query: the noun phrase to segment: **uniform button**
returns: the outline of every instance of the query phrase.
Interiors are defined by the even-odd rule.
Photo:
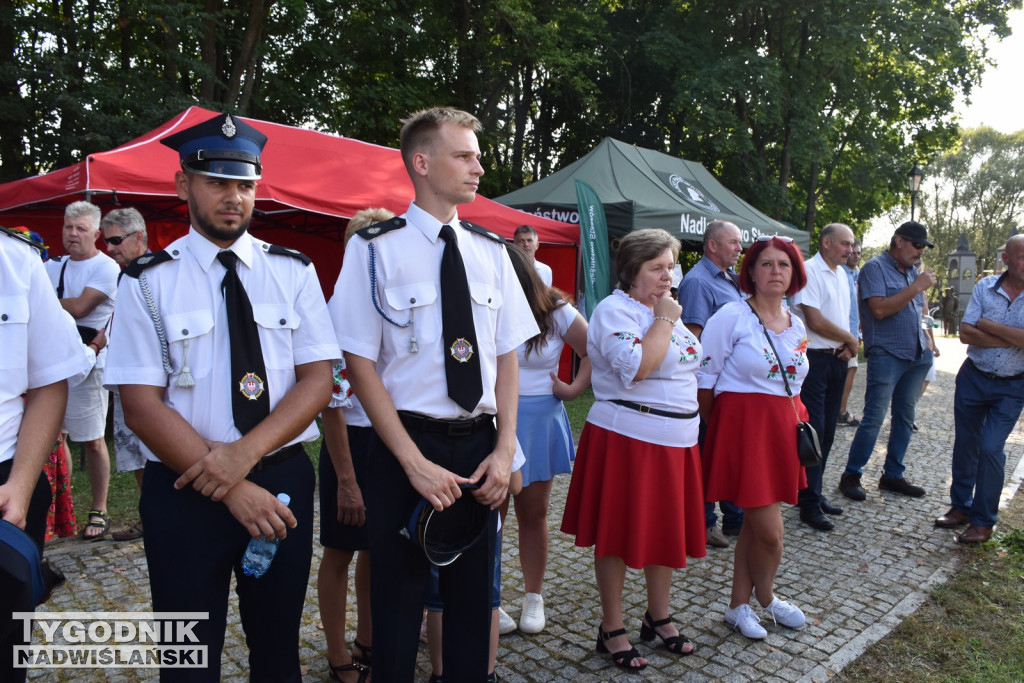
[[[187,329],[183,329],[182,332],[183,335],[187,335],[189,334],[189,330]]]
[[[179,253],[179,251],[177,250],[173,250],[172,253],[172,255],[177,256]]]
[[[492,303],[492,299],[490,298],[488,298],[487,302],[488,304]]]
[[[281,325],[285,325],[286,323],[286,319],[282,318],[279,322]]]
[[[409,299],[411,304],[415,304],[416,303],[416,299],[414,297]]]
[[[4,314],[0,315],[0,320],[5,321],[9,320],[8,319],[8,315],[7,314]]]

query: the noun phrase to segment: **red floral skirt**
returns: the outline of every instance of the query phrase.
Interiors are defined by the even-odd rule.
[[[45,539],[50,540],[56,537],[69,537],[77,535],[77,528],[68,463],[68,453],[65,445],[63,432],[61,433],[44,466],[44,471],[49,481],[53,497],[47,516],[47,527]]]
[[[706,553],[702,482],[698,447],[668,447],[635,440],[587,422],[581,435],[561,526],[563,532],[576,536],[575,545],[582,547],[595,546],[595,556],[620,556],[628,567],[639,568],[651,565],[685,568],[687,557],[704,557]]]

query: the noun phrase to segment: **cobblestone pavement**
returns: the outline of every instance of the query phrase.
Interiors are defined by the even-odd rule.
[[[676,658],[660,647],[637,646],[651,664],[639,677],[619,671],[593,649],[600,608],[593,576],[592,550],[576,548],[570,538],[557,531],[569,479],[568,475],[557,478],[551,502],[551,558],[544,592],[548,626],[541,635],[526,636],[516,633],[502,637],[497,670],[503,681],[604,681],[609,680],[694,681],[824,681],[862,653],[920,605],[931,588],[945,581],[967,549],[956,545],[953,532],[935,528],[932,521],[948,508],[949,464],[953,438],[952,411],[955,373],[964,358],[964,347],[955,339],[939,338],[938,378],[928,389],[918,408],[919,432],[914,435],[906,458],[908,479],[929,489],[925,499],[908,499],[876,489],[888,431],[883,427],[875,453],[863,476],[869,499],[861,504],[845,500],[835,489],[855,429],[839,427],[825,481],[829,497],[846,508],[831,534],[814,531],[799,522],[796,508],[784,508],[786,546],[776,590],[807,613],[808,625],[796,632],[767,621],[768,639],[756,643],[733,631],[722,619],[730,591],[732,551],[718,548],[675,574],[671,607],[680,629],[698,644],[692,657]],[[120,543],[67,540],[48,546],[47,557],[67,574],[68,583],[45,607],[45,611],[150,610],[148,580],[141,542]],[[307,681],[328,680],[317,606],[314,571],[310,578],[301,639],[301,654]],[[66,670],[30,670],[31,681],[125,681],[156,680],[153,670]],[[504,607],[518,619],[523,581],[518,567],[515,517],[510,513],[506,529],[504,564]],[[247,651],[233,604],[222,669],[224,680],[245,680]],[[646,605],[641,572],[629,570],[623,606],[633,641]],[[1009,439],[1006,496],[1012,496],[1021,480],[1024,431],[1019,425]],[[860,367],[851,400],[851,413],[860,415],[866,367]],[[419,673],[424,681],[429,674],[425,646],[421,646]],[[353,627],[355,617],[350,604],[349,623]],[[314,569],[321,551],[317,544]]]

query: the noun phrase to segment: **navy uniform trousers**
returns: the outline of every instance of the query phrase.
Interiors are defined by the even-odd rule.
[[[248,475],[248,479],[276,495],[283,492],[291,496],[290,508],[299,523],[295,529],[289,529],[267,573],[259,578],[244,576],[240,563],[251,536],[231,514],[224,502],[214,502],[188,486],[178,491],[172,487],[178,475],[160,462],[147,462],[139,508],[145,531],[144,541],[155,612],[209,612],[209,620],[199,622],[194,631],[201,644],[208,645],[209,666],[204,669],[161,669],[161,681],[221,681],[220,668],[232,571],[236,576],[241,621],[249,651],[250,681],[300,683],[298,633],[305,600],[312,555],[315,472],[305,453]]]
[[[370,448],[367,506],[371,553],[371,601],[373,621],[373,679],[375,683],[411,683],[414,678],[420,626],[431,565],[420,547],[400,534],[421,497],[410,484],[402,467],[375,433]],[[440,590],[444,604],[443,621],[443,677],[446,683],[479,683],[485,680],[489,670],[489,647],[494,556],[497,528],[497,511],[492,511],[487,527],[487,535],[450,565],[439,568]],[[494,448],[496,432],[492,423],[473,434],[459,437],[409,430],[410,436],[427,459],[461,476],[469,476]]]
[[[820,466],[806,469],[808,487],[799,491],[798,502],[801,507],[817,508],[823,500],[823,475],[834,440],[836,428],[847,372],[848,362],[840,359],[830,352],[807,349],[808,371],[800,391],[801,400],[808,412],[809,422],[818,435],[822,454]]]

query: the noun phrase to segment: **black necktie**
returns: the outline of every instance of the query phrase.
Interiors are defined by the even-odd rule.
[[[222,251],[217,254],[217,259],[227,270],[221,285],[226,304],[231,353],[231,390],[233,415],[235,426],[244,435],[269,414],[269,397],[266,371],[258,331],[250,301],[236,271],[237,255],[231,251]]]
[[[472,305],[464,263],[458,247],[454,230],[450,225],[443,225],[439,235],[445,242],[440,271],[443,335],[446,377],[449,397],[469,413],[473,412],[483,394],[477,343],[473,318]]]

